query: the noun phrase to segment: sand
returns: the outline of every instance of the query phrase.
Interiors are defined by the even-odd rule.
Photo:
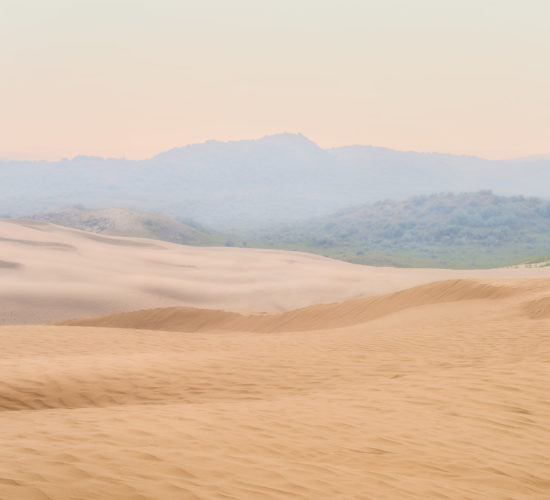
[[[2,326],[0,335],[0,499],[182,499],[193,498],[262,499],[280,498],[335,499],[550,499],[550,279],[490,279],[484,278],[434,283],[380,297],[309,307],[283,314],[232,314],[226,311],[203,311],[181,308],[151,315],[150,311],[108,316],[94,320],[104,326]]]
[[[182,306],[248,312],[283,312],[315,304],[334,302],[388,293],[439,280],[462,278],[495,278],[550,277],[550,267],[535,269],[498,269],[486,271],[460,271],[429,269],[402,269],[359,266],[304,253],[268,250],[184,246],[150,239],[109,237],[62,227],[38,221],[3,219],[0,223],[0,324],[37,324],[94,315],[170,306]]]

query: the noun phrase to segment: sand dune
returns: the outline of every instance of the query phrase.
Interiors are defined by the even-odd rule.
[[[143,239],[105,237],[30,221],[0,221],[0,301],[2,322],[56,321],[82,316],[56,325],[0,326],[0,499],[82,500],[87,499],[273,499],[277,498],[362,499],[550,498],[550,397],[550,268],[474,271],[412,270],[361,267],[300,253],[224,248],[195,248]]]
[[[498,498],[529,499],[550,497],[550,396],[550,318],[547,313],[550,279],[444,281],[370,299],[315,306],[281,315],[237,315],[239,332],[226,312],[204,312],[205,328],[192,315],[171,324],[197,333],[79,326],[0,326],[0,499],[69,499],[306,498],[338,499]],[[113,316],[130,326],[131,315]],[[155,326],[166,329],[164,319]],[[154,322],[146,313],[141,319]]]
[[[0,324],[28,324],[50,322],[79,317],[160,307],[181,306],[220,309],[244,312],[282,312],[315,304],[339,301],[387,293],[438,280],[462,278],[495,278],[550,277],[550,268],[528,269],[501,269],[485,271],[464,271],[381,268],[354,265],[304,253],[253,249],[193,247],[146,239],[102,236],[37,221],[3,219],[0,223]]]
[[[424,285],[383,296],[352,300],[341,303],[321,304],[278,314],[245,314],[227,311],[180,307],[160,308],[122,313],[103,316],[62,321],[58,325],[89,326],[190,332],[219,330],[263,332],[301,331],[339,328],[363,323],[413,307],[466,300],[496,299],[516,296],[541,289],[546,292],[550,287],[550,278],[527,282],[520,280],[483,282],[471,280],[451,280]],[[547,299],[544,298],[527,303],[526,307],[531,317],[542,317],[548,313]]]

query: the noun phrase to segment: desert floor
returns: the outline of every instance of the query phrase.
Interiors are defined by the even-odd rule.
[[[204,498],[519,499],[550,498],[550,279],[475,279],[442,281],[371,299],[358,299],[278,314],[234,314],[223,311],[200,311],[185,307],[90,318],[63,325],[0,327],[0,499],[173,499]]]

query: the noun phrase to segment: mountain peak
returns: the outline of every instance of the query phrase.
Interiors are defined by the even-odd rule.
[[[301,133],[294,133],[285,132],[277,134],[267,135],[254,142],[265,144],[290,147],[306,147],[314,149],[321,149],[318,145],[309,139]]]
[[[160,153],[153,158],[158,159],[180,159],[182,154],[191,151],[223,150],[228,149],[234,150],[241,147],[245,148],[249,148],[257,146],[266,146],[289,150],[304,149],[311,151],[323,151],[318,145],[300,133],[294,133],[284,132],[276,134],[267,135],[258,139],[253,139],[230,141],[224,141],[210,140],[197,144],[192,144],[176,148]]]

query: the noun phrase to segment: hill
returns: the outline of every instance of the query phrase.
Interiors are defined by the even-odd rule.
[[[150,238],[190,245],[214,245],[220,243],[220,237],[206,231],[163,215],[118,208],[113,208],[92,210],[76,207],[64,209],[60,211],[35,215],[30,218],[44,221],[59,225],[106,235]]]
[[[406,152],[367,146],[354,146],[324,150],[300,134],[280,134],[256,140],[225,142],[212,141],[173,149],[146,160],[138,161],[81,156],[54,162],[26,162],[0,161],[0,215],[21,217],[43,212],[56,212],[67,206],[81,204],[91,208],[121,207],[164,214],[179,219],[185,217],[216,230],[241,230],[282,223],[292,223],[330,214],[354,205],[389,199],[404,199],[413,196],[445,191],[463,192],[490,189],[504,195],[548,196],[547,187],[550,183],[550,158],[529,158],[510,161],[490,161],[482,158],[433,153]]]
[[[474,193],[458,194],[440,194],[416,197],[403,201],[384,201],[340,212],[328,217],[317,218],[301,224],[290,225],[273,232],[266,231],[256,238],[257,244],[281,248],[305,250],[362,264],[429,267],[474,268],[496,267],[511,265],[542,255],[548,255],[550,248],[550,202],[535,198],[497,196],[488,190]],[[542,257],[534,260],[545,261]]]

